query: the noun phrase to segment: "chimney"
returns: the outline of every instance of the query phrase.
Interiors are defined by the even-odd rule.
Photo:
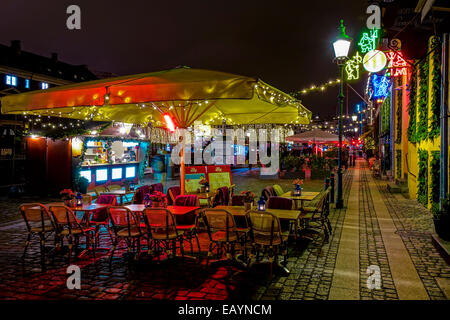
[[[19,40],[11,40],[11,46],[10,46],[14,53],[19,54],[20,54],[21,50],[21,41]]]
[[[51,54],[51,58],[52,62],[57,62],[58,60],[58,54],[54,52],[52,53]]]

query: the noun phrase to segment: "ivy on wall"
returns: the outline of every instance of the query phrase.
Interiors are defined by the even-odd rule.
[[[397,178],[400,179],[402,178],[402,154],[401,150],[396,150],[396,155],[397,173]]]
[[[430,56],[430,63],[433,67],[431,73],[430,85],[431,89],[430,93],[431,113],[429,117],[430,121],[429,126],[429,132],[428,137],[431,141],[440,135],[440,96],[441,74],[440,65],[441,67],[441,46],[439,37],[433,36],[430,40],[430,46],[433,51]]]
[[[432,152],[431,153],[430,170],[431,180],[431,185],[430,187],[431,191],[430,198],[430,202],[433,204],[439,204],[440,194],[440,151],[434,151]]]
[[[428,138],[428,77],[429,65],[427,59],[424,59],[419,65],[420,70],[419,77],[418,107],[418,112],[419,120],[417,124],[417,137],[416,141],[424,140]]]
[[[399,144],[401,143],[402,135],[402,89],[398,89],[397,91],[396,89],[396,134],[395,143]],[[400,81],[400,85],[401,83],[401,79],[399,79]]]
[[[425,150],[418,149],[419,161],[418,165],[419,169],[418,175],[417,178],[418,185],[417,194],[417,200],[422,204],[427,207],[428,201],[428,152]]]
[[[390,126],[390,110],[391,98],[389,94],[384,100],[381,107],[381,119],[382,121],[381,126],[381,131],[383,135],[385,134],[389,134]]]
[[[417,75],[416,68],[413,68],[411,77],[410,81],[409,92],[409,101],[408,108],[409,120],[407,132],[408,141],[412,143],[414,143],[417,141],[416,136],[416,114],[417,82]]]

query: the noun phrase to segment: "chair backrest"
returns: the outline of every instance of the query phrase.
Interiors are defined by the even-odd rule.
[[[244,206],[244,203],[245,195],[233,195],[231,199],[231,206]],[[253,202],[254,204],[254,201]]]
[[[80,223],[72,209],[64,205],[49,205],[49,209],[52,215],[56,225],[60,230],[65,229],[69,230],[69,234],[72,234],[73,229],[81,229]]]
[[[253,211],[253,210],[249,212],[250,221],[252,228],[253,238],[255,243],[267,245],[280,244],[282,239],[280,222],[278,218],[271,213],[267,211]]]
[[[181,194],[181,188],[178,186],[173,186],[168,189],[169,198],[168,196],[168,201],[169,205],[171,205],[175,203],[175,199]]]
[[[105,186],[98,186],[93,189],[97,196],[98,197],[100,196],[102,192],[107,192],[107,190]]]
[[[277,184],[273,185],[273,188],[275,192],[276,196],[281,196],[285,193],[284,192],[281,186]]]
[[[115,195],[113,195],[103,194],[98,197],[96,201],[97,204],[110,204],[108,205],[116,206],[117,204],[117,199]]]
[[[216,194],[214,198],[213,205],[214,207],[220,205],[225,205],[225,206],[229,205],[230,199],[230,190],[229,188],[225,186],[226,187],[221,187],[216,190]]]
[[[149,186],[153,188],[153,191],[158,191],[162,193],[164,193],[164,187],[162,183],[157,183],[155,184],[151,184],[153,185]]]
[[[122,186],[116,184],[113,184],[106,186],[106,188],[109,192],[110,191],[122,190]]]
[[[276,196],[276,194],[274,188],[272,186],[268,186],[264,188],[261,195],[266,201],[272,196]]]
[[[156,234],[160,236],[164,236],[168,241],[170,238],[170,236],[174,234],[178,236],[178,233],[176,227],[176,222],[174,217],[172,213],[168,210],[164,208],[147,208],[143,210],[143,215],[147,226],[152,236]]]
[[[142,233],[139,215],[133,212],[125,207],[111,207],[113,206],[107,208],[109,219],[114,231],[116,232],[120,230],[128,230],[128,236],[131,236],[131,232],[137,229],[141,233]]]
[[[199,206],[199,200],[197,196],[198,195],[180,195],[176,197],[174,204],[176,206],[181,206],[190,207]]]
[[[46,206],[42,204],[38,203],[29,203],[25,204],[22,204],[19,209],[26,224],[28,231],[31,231],[31,228],[36,227],[41,227],[43,232],[45,231],[45,227],[50,225],[54,227],[54,222]]]
[[[268,201],[267,208],[270,209],[278,209],[291,210],[293,207],[293,200],[287,198],[275,196],[271,196]]]
[[[214,209],[208,208],[201,211],[200,214],[202,216],[206,226],[211,241],[212,239],[212,235],[217,232],[225,232],[227,241],[228,241],[231,233],[237,233],[236,224],[234,218],[232,214],[226,210],[222,209]]]
[[[151,187],[147,185],[144,185],[136,189],[135,194],[134,192],[132,203],[137,204],[143,204],[145,195],[148,194],[152,193],[152,189]]]

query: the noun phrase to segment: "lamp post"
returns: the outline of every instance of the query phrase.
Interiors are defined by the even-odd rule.
[[[344,95],[343,91],[344,73],[343,75],[345,62],[348,58],[348,54],[350,46],[352,39],[345,34],[345,27],[342,19],[340,22],[340,33],[339,35],[333,44],[335,55],[335,60],[339,68],[340,86],[338,99],[339,109],[339,118],[338,122],[339,128],[339,138],[338,161],[337,190],[336,205],[337,209],[343,208],[342,180],[342,142],[343,122],[342,124],[343,111]]]

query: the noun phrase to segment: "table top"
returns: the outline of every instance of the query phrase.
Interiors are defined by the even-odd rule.
[[[281,220],[297,220],[301,214],[301,210],[296,210],[274,209],[267,209],[266,211],[271,213],[278,217]],[[216,206],[215,209],[222,209],[226,210],[232,214],[232,215],[239,216],[243,216],[247,213],[244,206]]]
[[[296,196],[292,195],[290,191],[281,195],[281,197],[288,198],[294,200],[304,200],[308,201],[312,200],[317,196],[321,193],[319,192],[308,192],[302,191],[302,192],[301,196]]]
[[[71,209],[74,211],[90,211],[98,209],[103,208],[110,206],[109,204],[99,204],[93,203],[95,204],[84,204],[81,206],[72,207]]]
[[[215,192],[209,191],[211,192],[204,192],[196,193],[198,192],[193,192],[185,193],[188,195],[198,195],[196,196],[200,199],[207,199],[211,198],[215,196]]]
[[[167,206],[166,210],[169,210],[172,214],[177,215],[184,215],[193,211],[200,209],[200,207],[194,207],[174,206]],[[142,204],[131,204],[133,205],[129,205],[123,206],[134,212],[140,212],[144,211],[146,205]]]

